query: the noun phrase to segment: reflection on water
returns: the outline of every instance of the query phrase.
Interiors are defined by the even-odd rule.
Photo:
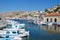
[[[46,26],[45,25],[44,30],[52,33],[60,33],[60,27],[56,26],[58,25],[53,25],[51,26]]]
[[[60,40],[60,31],[60,27],[59,27],[55,25],[50,26],[46,26],[40,25],[41,26],[30,23],[27,23],[29,22],[25,20],[15,20],[21,23],[25,23],[25,27],[23,27],[27,30],[29,30],[29,35],[30,33],[29,38],[24,38],[24,40]],[[14,39],[9,39],[12,40]],[[58,32],[59,34],[57,34]],[[5,40],[5,38],[3,39]],[[3,40],[2,38],[1,40]],[[55,33],[56,33],[56,34],[55,35]],[[7,38],[7,40],[8,40],[8,39]]]
[[[25,20],[19,20],[18,22],[27,24],[25,25],[25,28],[26,30],[29,30],[29,33],[30,35],[29,35],[29,40],[60,40],[60,34],[53,34],[53,33],[60,33],[58,32],[58,28],[60,30],[59,28],[60,28],[60,27],[59,28],[56,26],[55,25],[52,25],[52,26],[43,26],[43,25],[41,25],[39,26],[31,23],[28,23],[28,21]],[[52,33],[52,32],[54,32]]]

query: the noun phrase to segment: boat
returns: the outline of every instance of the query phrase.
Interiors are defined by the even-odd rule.
[[[60,24],[57,24],[57,26],[60,26]]]
[[[29,35],[29,31],[25,31],[25,32],[22,33],[24,34],[20,34],[19,37],[23,38],[24,37],[28,37]]]
[[[60,26],[60,24],[57,24],[57,26]]]
[[[18,28],[22,28],[26,25],[24,24],[14,23],[16,24],[11,24],[14,29],[14,27]]]
[[[57,26],[60,26],[60,22],[59,23],[58,21]]]
[[[28,23],[30,23],[34,24],[34,19],[30,19],[29,18]]]
[[[20,24],[14,21],[10,20],[7,21],[9,21],[11,26],[7,26],[5,29],[1,30],[0,31],[0,36],[8,38],[11,37],[9,38],[14,38],[15,36],[19,36],[20,38],[24,37],[28,37],[29,35],[29,31],[25,31],[25,29],[20,29],[26,25],[24,24]]]
[[[8,28],[22,28],[26,25],[24,23],[22,24],[15,21],[10,20],[6,20],[8,21],[8,25],[11,25],[6,27]]]
[[[22,28],[26,25],[25,24],[21,24],[18,23],[14,24],[9,24],[8,23],[7,28]]]
[[[46,25],[53,25],[53,23],[51,22]]]
[[[17,36],[16,36],[12,39],[17,40],[21,40],[23,39]]]
[[[25,31],[25,29],[13,28],[9,28],[11,29],[5,28],[7,29],[0,30],[0,36],[3,36],[7,38],[11,37],[9,38],[13,37],[14,39],[14,37],[19,35],[19,37],[22,37],[29,36],[29,31]]]
[[[41,25],[47,25],[47,23],[41,21],[40,24]]]

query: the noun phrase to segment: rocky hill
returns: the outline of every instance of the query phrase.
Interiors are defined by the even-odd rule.
[[[57,5],[52,8],[46,9],[45,8],[45,12],[49,12],[47,13],[54,12],[59,12],[60,14],[60,4]]]

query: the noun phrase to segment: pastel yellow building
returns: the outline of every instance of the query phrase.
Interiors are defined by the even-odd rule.
[[[51,12],[53,13],[48,13],[44,15],[44,20],[45,24],[47,21],[48,23],[51,22],[56,23],[60,22],[60,13],[56,12]]]

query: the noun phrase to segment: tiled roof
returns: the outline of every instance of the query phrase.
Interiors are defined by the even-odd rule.
[[[48,13],[44,16],[48,16],[46,17],[51,16],[60,16],[60,13],[54,12],[50,13],[51,14]]]

